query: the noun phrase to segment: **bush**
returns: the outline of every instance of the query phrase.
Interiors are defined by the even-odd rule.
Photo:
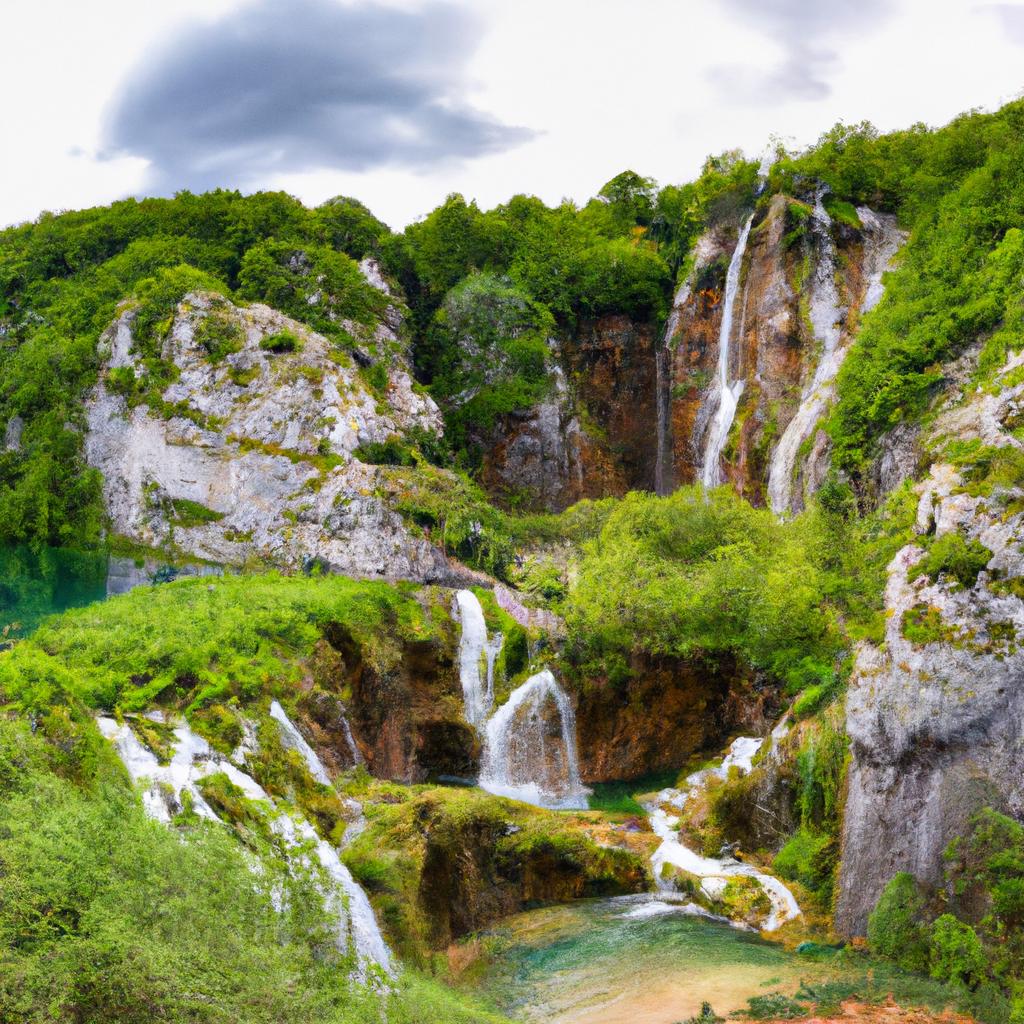
[[[977,540],[967,541],[959,532],[950,532],[935,540],[930,546],[924,558],[913,567],[907,577],[912,581],[926,575],[934,583],[943,575],[950,577],[955,589],[969,588],[974,585],[980,572],[985,569],[992,556],[992,552]]]
[[[914,877],[906,872],[899,872],[886,886],[868,920],[867,936],[870,949],[875,954],[894,961],[901,967],[908,970],[922,970],[928,965],[929,949],[929,936],[926,924],[927,904],[925,895]]]
[[[953,982],[971,990],[976,989],[986,977],[986,967],[987,959],[980,940],[974,929],[950,914],[944,914],[935,921],[931,934],[930,969],[931,976],[939,980]]]

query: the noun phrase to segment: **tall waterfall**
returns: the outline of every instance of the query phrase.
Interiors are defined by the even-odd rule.
[[[752,213],[741,230],[729,266],[727,273],[719,342],[717,383],[718,405],[714,419],[710,426],[700,476],[705,487],[715,487],[723,481],[720,461],[734,418],[739,399],[743,393],[744,383],[742,378],[730,382],[731,356],[731,342],[733,331],[734,310],[744,256],[753,218]]]
[[[480,780],[481,789],[543,807],[561,809],[583,809],[587,807],[587,791],[581,782],[577,755],[574,712],[568,697],[549,669],[545,669],[526,680],[493,715],[487,724]]]
[[[97,724],[102,734],[111,741],[134,783],[142,784],[142,802],[147,815],[168,825],[182,805],[185,793],[196,815],[218,823],[220,819],[202,796],[198,784],[206,776],[221,772],[251,800],[266,804],[270,831],[280,839],[288,858],[298,858],[305,866],[312,851],[329,884],[324,888],[325,903],[335,917],[336,943],[341,952],[355,951],[357,977],[367,980],[370,966],[375,966],[392,975],[394,971],[391,953],[383,937],[366,894],[342,862],[336,848],[320,837],[306,820],[278,807],[263,788],[231,760],[215,751],[185,723],[174,728],[175,748],[170,763],[162,766],[155,755],[142,744],[128,724],[121,724],[110,718],[100,717]],[[305,747],[303,755],[314,778],[329,780],[325,768],[277,702],[274,717],[281,731],[283,741],[297,737]]]
[[[482,609],[476,595],[467,589],[456,593],[454,610],[460,623],[459,665],[466,719],[480,732],[483,748],[479,786],[485,790],[539,806],[556,809],[587,808],[587,792],[580,780],[576,743],[575,716],[569,698],[548,668],[534,675],[516,689],[505,703],[491,715],[494,700],[493,679],[495,659],[501,648],[501,635],[489,639]]]
[[[853,339],[849,336],[842,345],[841,323],[845,314],[836,284],[837,255],[831,231],[831,219],[823,204],[823,192],[818,190],[810,224],[816,247],[816,263],[810,291],[810,317],[814,338],[821,348],[813,376],[803,391],[799,407],[787,426],[772,455],[768,480],[769,503],[775,515],[784,516],[802,507],[802,497],[793,492],[800,449],[814,436],[820,421],[835,395],[835,381]],[[877,215],[865,206],[857,209],[864,231],[864,258],[865,291],[860,311],[867,312],[880,300],[882,293],[881,278],[904,239],[893,217]]]

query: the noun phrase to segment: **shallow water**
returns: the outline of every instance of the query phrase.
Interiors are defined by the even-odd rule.
[[[524,1021],[554,1024],[671,1024],[696,1014],[705,1000],[721,1015],[745,1006],[748,998],[774,991],[794,992],[801,980],[821,976],[826,968],[760,938],[756,933],[697,916],[683,903],[668,903],[659,896],[645,895],[592,901],[528,912],[508,920],[484,942],[495,951],[478,977],[481,993],[507,1014]]]
[[[106,595],[108,558],[104,553],[75,551],[68,549],[14,547],[0,546],[0,643],[6,638],[28,635],[46,616],[104,599]]]

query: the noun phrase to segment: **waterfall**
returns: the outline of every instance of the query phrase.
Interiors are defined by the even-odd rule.
[[[661,840],[661,844],[651,857],[652,870],[657,884],[664,890],[671,888],[671,883],[662,878],[662,869],[667,863],[700,878],[703,892],[712,899],[720,895],[730,877],[746,876],[756,879],[767,893],[772,909],[762,928],[766,931],[774,931],[787,921],[800,915],[800,908],[791,891],[779,880],[729,856],[717,858],[705,857],[691,850],[680,841],[678,833],[679,815],[689,797],[704,787],[712,776],[722,779],[727,778],[730,768],[735,767],[744,775],[751,770],[753,758],[765,741],[759,738],[742,737],[733,742],[721,766],[694,773],[687,777],[687,790],[666,789],[658,793],[655,800],[645,805],[652,830]]]
[[[773,513],[784,517],[802,506],[801,496],[793,494],[800,449],[813,437],[824,414],[834,398],[836,378],[850,348],[851,336],[842,344],[841,323],[845,315],[836,284],[837,255],[831,232],[831,220],[823,204],[823,190],[818,190],[810,223],[816,244],[816,265],[810,292],[810,317],[814,339],[821,349],[813,376],[802,392],[800,403],[772,454],[768,480],[768,497]],[[867,312],[880,300],[882,293],[881,279],[900,245],[903,237],[896,226],[895,218],[878,216],[865,206],[856,210],[864,228],[864,263],[865,290],[860,311]]]
[[[326,905],[335,918],[336,944],[341,952],[355,951],[357,977],[366,981],[372,965],[391,975],[394,970],[391,954],[381,933],[368,898],[339,857],[338,851],[318,835],[308,822],[281,809],[253,778],[211,747],[186,724],[174,728],[175,748],[170,763],[162,766],[155,755],[141,743],[128,724],[101,716],[97,722],[100,731],[114,746],[134,783],[141,785],[144,811],[152,818],[169,825],[187,797],[196,815],[218,823],[220,819],[202,796],[197,784],[206,776],[222,772],[248,799],[266,804],[269,811],[269,828],[281,839],[288,856],[308,866],[307,851],[313,850],[322,870],[331,883],[324,891]],[[311,774],[327,777],[325,769],[278,703],[275,716],[283,735],[296,736],[303,742],[316,769],[310,767]]]
[[[672,380],[671,343],[679,324],[682,308],[690,296],[691,283],[688,277],[676,292],[661,340],[655,352],[655,369],[656,451],[654,488],[657,495],[664,496],[673,490],[673,453],[670,441],[670,421]]]
[[[738,402],[745,386],[742,378],[730,383],[731,343],[735,301],[741,273],[742,263],[753,218],[752,213],[741,230],[728,268],[719,338],[717,385],[718,401],[717,411],[710,427],[700,474],[704,487],[718,486],[723,480],[720,461],[733,421]]]
[[[493,674],[495,661],[502,645],[501,634],[489,639],[482,607],[476,595],[470,590],[459,590],[455,596],[453,615],[460,623],[461,629],[459,648],[459,672],[463,695],[466,719],[478,730],[482,730],[493,705]],[[481,676],[481,662],[485,665],[485,674]]]
[[[324,785],[331,786],[331,780],[319,758],[298,730],[290,720],[279,702],[275,700],[270,704],[270,715],[278,724],[282,745],[287,749],[297,752],[302,758],[314,779]]]
[[[526,680],[493,715],[487,723],[484,752],[479,785],[490,792],[540,806],[559,809],[587,809],[587,792],[581,782],[576,748],[575,717],[570,700],[549,669],[545,669]]]
[[[484,790],[539,806],[555,809],[585,809],[587,792],[580,780],[576,743],[575,715],[569,698],[548,668],[534,675],[512,692],[506,703],[491,714],[494,702],[494,664],[501,647],[501,634],[489,639],[481,603],[471,590],[456,592],[453,613],[460,623],[459,666],[466,718],[479,732],[483,747],[479,784]]]

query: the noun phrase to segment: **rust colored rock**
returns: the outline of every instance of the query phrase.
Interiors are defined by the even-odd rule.
[[[620,686],[605,680],[589,680],[581,691],[576,710],[578,747],[581,774],[585,783],[629,779],[680,768],[690,756],[705,749],[718,750],[730,734],[742,730],[763,734],[768,728],[768,712],[774,711],[775,694],[743,676],[735,664],[705,665],[672,659],[636,658],[633,678]]]

